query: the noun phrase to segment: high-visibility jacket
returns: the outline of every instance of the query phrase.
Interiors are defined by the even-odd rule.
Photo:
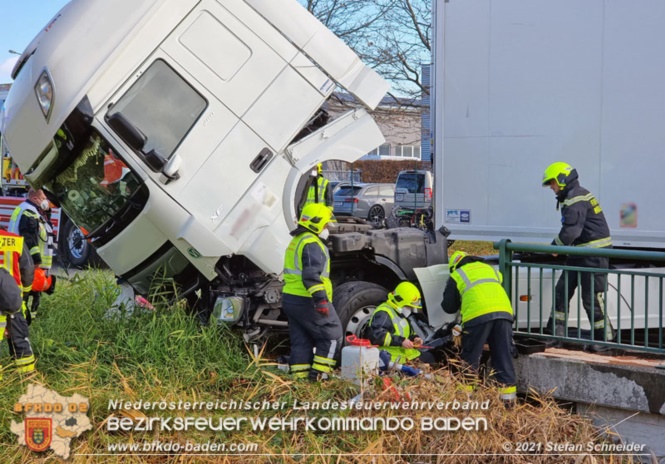
[[[15,358],[13,364],[17,371],[24,373],[33,371],[35,367],[35,358],[28,337],[28,328],[24,315],[26,311],[25,301],[21,296],[21,289],[25,292],[29,291],[32,285],[34,266],[25,246],[23,237],[0,229],[0,267],[8,272],[2,279],[3,313],[0,314],[0,339],[4,337],[5,329],[9,329],[10,335],[9,342],[11,355]],[[11,324],[7,326],[7,317],[11,317]],[[2,378],[2,366],[0,366],[0,378]]]
[[[130,170],[124,162],[114,156],[110,152],[104,156],[104,179],[100,183],[100,185],[107,186],[119,182]]]
[[[20,267],[20,256],[23,251],[24,239],[20,236],[0,229],[0,266],[8,271],[14,278],[19,287],[22,287]]]
[[[316,185],[312,184],[309,188],[305,204],[316,203],[321,203],[331,206],[327,204],[326,193],[327,189],[329,185],[329,181],[324,177],[319,175],[316,179]]]
[[[283,293],[307,297],[314,297],[317,292],[325,292],[325,297],[328,301],[332,301],[333,296],[332,283],[330,279],[330,259],[328,249],[314,233],[307,231],[294,236],[286,250],[284,265],[284,284]],[[303,253],[308,246],[309,256],[307,263],[303,267]]]
[[[36,243],[30,243],[30,253],[41,268],[46,269],[51,269],[53,263],[53,259],[55,248],[55,235],[50,222],[44,219],[37,209],[32,203],[25,201],[18,206],[12,214],[8,228],[9,232],[20,234],[19,228],[21,217],[25,215],[38,223],[39,229],[36,237],[32,241]]]
[[[490,313],[501,312],[509,313],[512,318],[513,310],[510,301],[502,285],[502,276],[496,269],[482,262],[471,262],[458,268],[452,273],[451,277],[455,282],[461,297],[461,311],[462,323],[468,322],[476,318]]]
[[[29,286],[24,288],[21,280],[20,259],[24,244],[24,239],[17,235],[0,229],[0,267],[6,270],[14,279],[18,288],[23,292],[31,290]],[[0,312],[0,330],[4,331],[6,324],[6,315]],[[21,302],[18,303],[20,310]],[[2,338],[2,334],[0,334],[0,339]]]
[[[420,357],[420,351],[414,348],[408,349],[402,347],[401,344],[404,339],[408,339],[411,335],[411,327],[408,319],[399,314],[397,309],[388,302],[384,302],[376,308],[369,322],[370,337],[372,342],[380,345],[381,349],[390,352],[392,362],[400,358],[402,362]],[[386,314],[388,318],[381,318],[382,313]]]

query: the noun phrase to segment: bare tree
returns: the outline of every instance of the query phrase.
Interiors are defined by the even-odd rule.
[[[430,62],[431,36],[431,0],[299,0],[307,9],[353,49],[363,61],[375,68],[381,75],[392,83],[392,95],[403,97],[419,97],[425,89],[422,83],[421,64]]]

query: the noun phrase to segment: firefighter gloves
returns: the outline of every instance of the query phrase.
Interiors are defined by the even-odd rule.
[[[329,308],[327,300],[321,300],[315,304],[315,311],[320,314],[324,316],[328,316],[329,314]]]

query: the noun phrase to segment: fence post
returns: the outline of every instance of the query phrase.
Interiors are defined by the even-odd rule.
[[[512,301],[512,274],[509,263],[512,261],[512,251],[507,249],[507,244],[511,242],[510,239],[503,239],[500,241],[494,243],[494,248],[499,250],[499,270],[503,276],[503,286],[510,300]]]

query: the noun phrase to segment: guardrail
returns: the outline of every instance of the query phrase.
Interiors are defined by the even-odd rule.
[[[499,268],[504,278],[503,284],[512,302],[515,313],[515,333],[539,339],[547,339],[613,348],[620,348],[665,354],[665,336],[663,326],[664,304],[665,252],[655,252],[558,246],[520,243],[512,243],[509,239],[494,243],[494,248],[499,250]],[[607,340],[605,334],[602,338],[594,337],[593,327],[596,321],[589,321],[581,300],[581,273],[590,271],[595,274],[607,274],[607,284],[605,288],[596,290],[592,278],[591,291],[604,294],[604,327],[610,322],[616,333],[614,340]],[[514,260],[514,252],[596,257],[602,257],[617,261],[654,263],[659,267],[629,268],[588,268],[537,262],[526,262]],[[555,286],[563,274],[566,293],[570,285],[578,284],[577,290],[570,302],[564,301],[566,313],[564,336],[558,336],[548,333],[547,326],[555,301]],[[591,314],[596,303],[592,299]]]

